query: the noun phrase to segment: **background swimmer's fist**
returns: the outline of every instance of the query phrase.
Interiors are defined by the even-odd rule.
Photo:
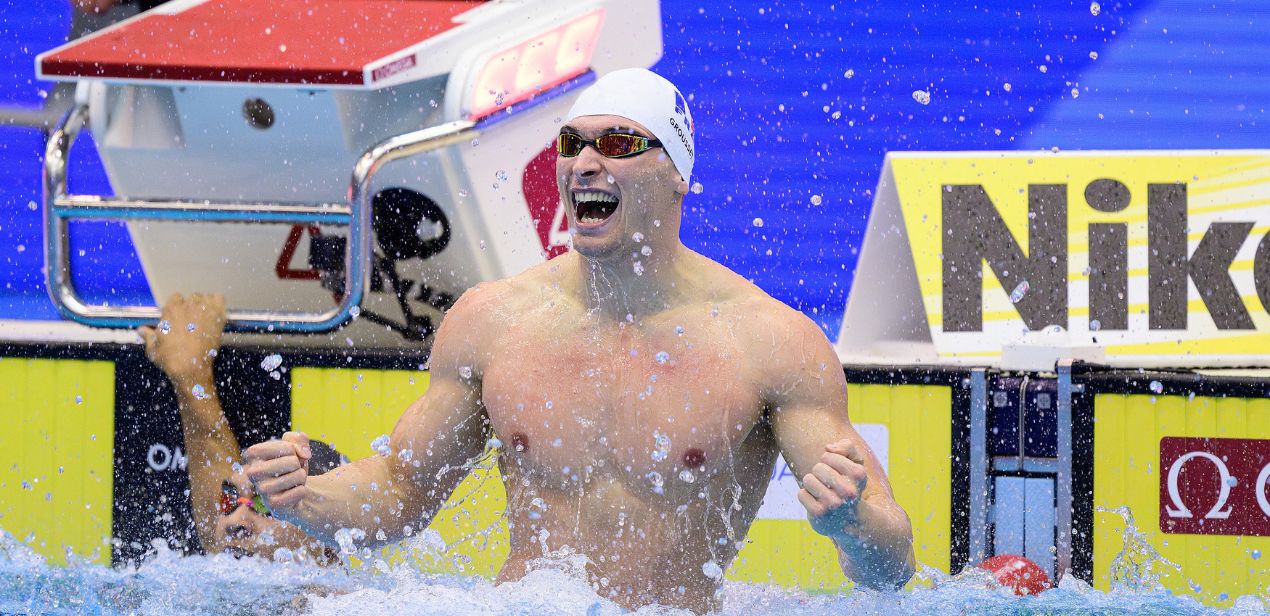
[[[286,432],[280,440],[272,440],[257,444],[244,451],[243,456],[245,473],[271,510],[285,519],[285,512],[295,509],[307,496],[308,463],[312,456],[308,436],[301,432]]]
[[[221,294],[206,295],[195,293],[186,298],[175,293],[162,308],[160,326],[143,326],[137,330],[145,344],[147,357],[169,377],[177,387],[186,389],[198,383],[207,388],[211,385],[215,352],[220,346],[226,317],[225,300]]]
[[[862,504],[861,497],[868,483],[864,454],[857,444],[849,440],[841,440],[827,445],[819,461],[803,479],[803,484],[797,497],[807,511],[810,524],[816,532],[829,537],[837,537],[843,534],[844,530],[858,522],[858,507]]]

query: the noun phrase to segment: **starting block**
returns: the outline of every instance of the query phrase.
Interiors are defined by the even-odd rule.
[[[512,275],[567,249],[568,235],[554,176],[553,132],[583,86],[610,70],[654,64],[662,52],[659,6],[655,1],[301,0],[177,0],[40,55],[36,71],[41,78],[77,82],[76,103],[49,139],[44,172],[47,286],[63,316],[97,327],[132,327],[158,319],[158,302],[175,292],[223,292],[229,301],[231,331],[319,333],[341,328],[338,346],[396,347],[426,339],[440,315],[458,295],[478,282]],[[81,299],[71,283],[68,224],[71,219],[124,220],[140,257],[156,306],[92,305]],[[92,131],[116,196],[72,195],[66,187],[70,148],[85,125]],[[334,336],[307,336],[288,343],[336,345]]]

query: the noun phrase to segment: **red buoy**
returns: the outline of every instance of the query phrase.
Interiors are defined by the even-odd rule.
[[[998,582],[1003,586],[1011,588],[1018,595],[1023,596],[1036,594],[1053,587],[1053,583],[1047,573],[1035,563],[1023,556],[1008,554],[1002,554],[991,557],[976,565],[992,573]]]

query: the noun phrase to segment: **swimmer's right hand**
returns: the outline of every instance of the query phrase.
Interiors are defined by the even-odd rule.
[[[308,465],[312,455],[308,437],[302,432],[286,432],[281,439],[272,440],[254,445],[243,452],[244,472],[266,504],[276,513],[284,513],[295,509],[307,496]]]

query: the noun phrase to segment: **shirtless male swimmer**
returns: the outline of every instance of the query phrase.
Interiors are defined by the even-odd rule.
[[[844,370],[818,326],[719,264],[685,247],[680,240],[681,209],[694,161],[692,123],[685,100],[671,83],[645,69],[626,69],[604,76],[579,97],[560,132],[557,176],[571,231],[573,250],[512,278],[479,285],[466,293],[447,314],[430,353],[430,389],[403,414],[390,437],[393,451],[411,450],[418,467],[398,456],[374,456],[312,478],[307,472],[308,439],[299,432],[253,446],[244,453],[247,474],[276,515],[331,543],[340,528],[361,528],[367,536],[400,540],[406,526],[426,526],[464,474],[447,471],[481,455],[491,437],[502,443],[498,461],[508,496],[509,555],[498,580],[520,579],[534,557],[566,547],[587,557],[591,581],[598,593],[629,609],[653,603],[704,612],[717,607],[716,591],[761,503],[778,452],[803,479],[799,496],[813,529],[835,541],[844,573],[866,587],[892,589],[904,584],[915,570],[910,521],[894,499],[880,463],[848,421]]]

